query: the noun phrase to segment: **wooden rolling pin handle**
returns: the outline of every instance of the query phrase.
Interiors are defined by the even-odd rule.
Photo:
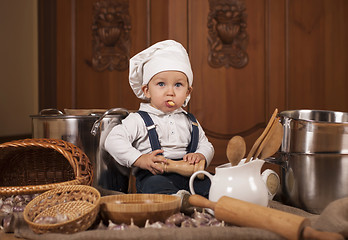
[[[196,194],[189,196],[189,203],[194,206],[196,206],[202,208],[209,208],[213,210],[215,209],[216,204],[217,203],[209,200],[208,199]]]
[[[309,226],[306,226],[303,231],[302,234],[302,238],[306,240],[344,240],[344,238],[341,234],[332,232],[324,232],[316,230]]]
[[[182,160],[178,161],[167,159],[167,164],[162,163],[163,169],[163,171],[168,173],[170,172],[177,173],[181,175],[189,177],[190,176],[195,172],[200,170],[204,170],[205,164],[205,160],[200,161],[198,164],[190,164],[186,161]],[[200,173],[197,177],[201,179],[204,178],[204,175],[200,176],[201,175]]]
[[[205,168],[205,160],[201,160],[200,162],[194,165],[194,169],[192,174],[191,175],[195,172],[198,171],[204,170]],[[197,177],[202,180],[203,178],[204,180],[204,174],[198,174]]]
[[[194,206],[197,206],[203,208],[209,208],[213,210],[217,219],[240,226],[260,228],[274,232],[288,239],[325,240],[323,239],[344,240],[343,236],[337,233],[327,232],[321,232],[314,229],[309,226],[309,219],[300,216],[275,209],[265,207],[225,196],[220,198],[217,202],[213,202],[199,195],[191,195],[189,199],[189,203]]]

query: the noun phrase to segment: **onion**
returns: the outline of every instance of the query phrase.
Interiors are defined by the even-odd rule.
[[[175,228],[180,227],[184,228],[209,227],[209,226],[216,227],[224,227],[225,225],[224,221],[220,221],[210,214],[204,211],[200,212],[195,209],[194,208],[194,212],[191,217],[179,212],[168,217],[164,222],[158,221],[151,224],[149,219],[147,219],[144,228]],[[109,222],[104,224],[108,226],[106,229],[117,230],[121,230],[133,228],[140,228],[134,224],[133,218],[130,225],[123,223],[119,225],[113,223],[112,221],[108,220]],[[102,226],[98,226],[98,229],[103,229]]]
[[[174,214],[169,217],[165,220],[165,224],[173,224],[177,226],[180,226],[182,222],[186,219],[186,216],[182,213],[178,213]]]
[[[2,222],[3,229],[5,233],[14,232],[14,218],[12,214],[8,214],[10,215],[5,216]]]
[[[195,219],[191,218],[188,218],[181,223],[181,227],[197,227],[197,223]]]
[[[128,225],[123,223],[119,225],[115,224],[111,221],[109,219],[109,224],[107,228],[109,230],[121,230],[128,229],[129,227]]]
[[[149,220],[147,220],[145,224],[145,228],[164,228],[167,226],[162,222],[158,221],[151,224],[149,224]]]
[[[32,200],[32,196],[30,195],[22,195],[24,199],[25,202],[28,203]]]
[[[6,198],[3,202],[3,204],[7,204],[12,206],[16,205],[14,203],[14,198],[13,197],[10,197]]]
[[[104,225],[103,221],[100,221],[100,222],[97,227],[96,229],[99,230],[104,230],[108,228]]]
[[[13,212],[23,212],[25,207],[26,206],[21,206],[17,205],[13,207]]]
[[[58,223],[64,222],[69,220],[68,216],[67,215],[58,213],[56,216],[57,222]]]
[[[129,228],[134,228],[132,229],[136,228],[140,228],[138,226],[134,224],[134,221],[132,217],[131,219],[131,225],[130,223]]]
[[[13,211],[13,207],[11,206],[13,205],[7,204],[4,203],[0,208],[0,212],[2,213],[11,214]]]
[[[56,217],[48,216],[42,216],[38,218],[34,221],[34,223],[41,224],[53,224],[57,223],[57,219]]]
[[[194,208],[194,212],[192,216],[192,217],[197,220],[200,219],[204,219],[208,221],[213,218],[213,216],[207,213],[206,214],[204,209],[203,208],[203,212],[200,212],[195,209]]]
[[[21,195],[17,195],[13,198],[13,202],[16,204],[23,202],[25,202],[25,200],[23,196]]]
[[[199,212],[195,210],[195,211],[192,216],[194,217],[192,218],[196,220],[195,224],[196,222],[197,227],[201,226],[205,227],[203,226],[209,226],[209,223],[212,218],[212,216],[208,214],[203,212]]]
[[[210,220],[209,225],[209,226],[218,227],[224,227],[225,225],[223,220],[222,222],[218,220],[215,218],[214,218]]]

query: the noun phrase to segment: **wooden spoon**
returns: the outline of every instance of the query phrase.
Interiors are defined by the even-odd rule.
[[[268,133],[260,144],[256,152],[253,157],[254,159],[258,158],[263,150],[266,150],[266,152],[273,151],[274,148],[278,146],[278,149],[281,143],[283,135],[282,126],[279,122],[279,118],[276,118]]]
[[[271,118],[268,123],[266,127],[258,139],[256,140],[249,153],[246,160],[245,159],[245,163],[249,162],[251,158],[254,158],[254,155],[257,150],[259,146],[263,140],[273,124],[275,119],[278,112],[278,109],[276,108],[271,117]]]
[[[265,145],[260,153],[259,157],[260,159],[264,159],[270,157],[276,153],[279,149],[281,145],[283,138],[284,131],[283,128],[282,124],[280,122],[276,122],[272,128],[273,129],[271,134],[268,135],[270,135]]]
[[[226,153],[228,159],[232,166],[236,166],[245,155],[246,149],[246,144],[244,138],[240,136],[233,136],[229,141],[227,146]]]

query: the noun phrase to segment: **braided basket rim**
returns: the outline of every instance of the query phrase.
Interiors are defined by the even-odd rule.
[[[28,203],[24,210],[23,215],[25,221],[35,233],[48,233],[52,232],[59,233],[72,233],[85,230],[89,228],[94,222],[96,218],[99,211],[100,205],[101,196],[99,192],[96,188],[90,186],[84,185],[69,185],[60,187],[47,191],[42,194],[38,196]],[[41,224],[33,222],[35,218],[33,219],[30,218],[30,214],[34,206],[37,208],[45,207],[46,202],[42,203],[41,201],[50,197],[55,198],[57,194],[67,192],[71,192],[78,191],[85,191],[91,193],[96,197],[96,201],[92,203],[85,200],[83,205],[87,205],[91,207],[88,211],[77,217],[73,218],[61,223],[51,224]],[[66,204],[66,202],[62,202],[58,204],[53,206],[49,206],[41,210],[36,210],[37,215],[33,216],[37,216],[48,209],[57,207],[57,206]],[[68,202],[77,207],[84,201],[82,200]],[[88,220],[89,215],[91,218],[87,224],[88,225],[81,225],[80,222],[84,220]],[[76,226],[73,230],[69,230],[72,226]]]
[[[7,196],[7,195],[26,194],[41,193],[55,188],[60,186],[71,185],[77,185],[81,184],[88,185],[92,185],[93,177],[93,171],[92,164],[87,156],[80,148],[75,145],[64,140],[59,139],[43,138],[27,138],[29,139],[16,140],[0,144],[0,150],[7,148],[15,148],[38,147],[47,148],[52,149],[59,153],[68,161],[70,165],[73,169],[75,176],[75,180],[66,181],[58,183],[52,183],[39,185],[17,186],[12,186],[0,187],[0,195]],[[77,160],[77,156],[81,156],[86,160],[85,165],[87,174],[82,174],[79,164]]]

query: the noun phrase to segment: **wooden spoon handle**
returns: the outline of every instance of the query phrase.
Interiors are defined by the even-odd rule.
[[[279,149],[282,143],[284,133],[283,126],[280,122],[275,122],[274,129],[274,131],[270,137],[270,138],[267,143],[267,146],[263,148],[259,156],[257,157],[260,159],[265,159],[274,155]]]
[[[334,240],[344,240],[344,238],[341,234],[332,232],[324,232],[316,230],[309,226],[306,226],[303,231],[302,234],[302,238],[306,240],[329,240],[327,239]]]
[[[268,143],[270,139],[273,135],[274,133],[277,129],[277,122],[279,122],[279,117],[276,117],[273,122],[268,132],[265,136],[263,140],[262,140],[253,157],[255,159],[259,157],[261,152],[262,152],[264,148]]]
[[[264,138],[268,132],[274,122],[274,118],[275,119],[278,112],[278,109],[276,108],[271,117],[266,127],[260,136],[255,142],[246,158],[245,163],[249,162],[250,160],[254,155],[257,149]]]

